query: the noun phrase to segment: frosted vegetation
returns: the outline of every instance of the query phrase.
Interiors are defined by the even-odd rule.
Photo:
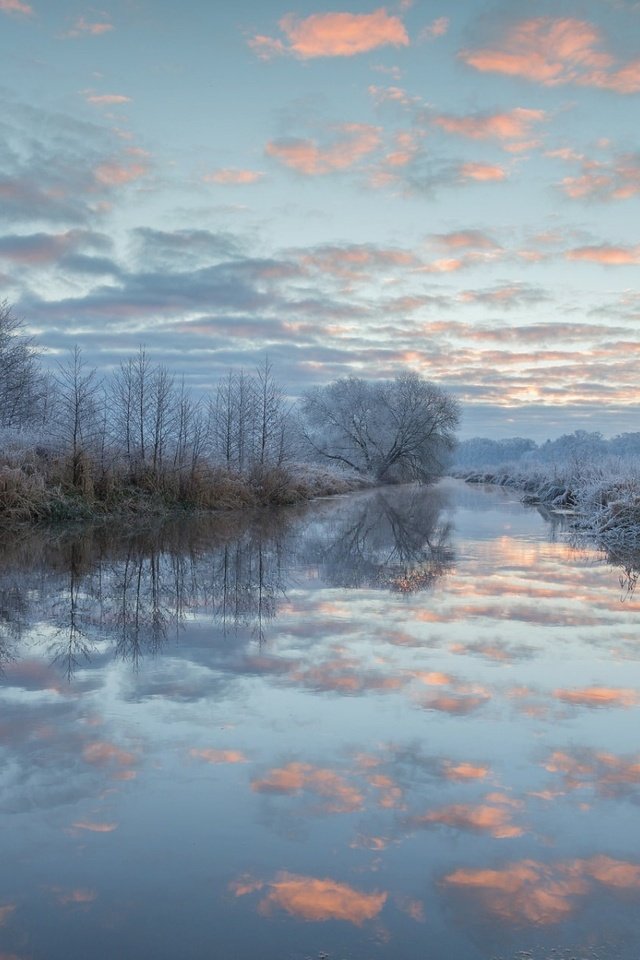
[[[541,444],[521,438],[512,438],[498,441],[476,438],[461,442],[456,449],[453,471],[471,482],[485,482],[516,486],[523,489],[526,502],[543,504],[568,511],[577,530],[595,537],[610,550],[640,550],[640,432],[622,434],[607,440],[600,433],[578,430]]]
[[[162,364],[155,363],[143,348],[104,376],[86,364],[78,347],[49,374],[41,364],[36,344],[24,335],[23,326],[7,303],[0,304],[0,518],[21,521],[68,519],[121,511],[161,511],[178,506],[199,509],[218,509],[289,503],[316,496],[339,493],[375,483],[429,481],[440,475],[451,457],[459,415],[454,399],[416,374],[405,372],[391,381],[369,382],[352,376],[309,391],[298,406],[289,401],[267,358],[256,371],[231,370],[208,395],[195,395]]]

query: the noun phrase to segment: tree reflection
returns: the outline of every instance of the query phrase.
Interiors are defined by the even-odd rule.
[[[451,526],[441,518],[446,502],[441,492],[413,486],[396,488],[311,506],[222,517],[187,517],[132,530],[102,526],[68,530],[56,536],[31,530],[20,542],[8,543],[0,558],[0,665],[9,660],[16,642],[29,630],[42,637],[53,662],[62,667],[68,679],[95,655],[114,655],[137,666],[142,656],[158,654],[170,639],[177,639],[186,621],[197,618],[218,627],[224,637],[238,633],[262,643],[268,626],[276,617],[294,564],[318,566],[329,583],[346,588],[368,586],[402,592],[427,589],[452,565]],[[38,622],[47,628],[33,631]]]
[[[429,589],[453,564],[454,554],[451,542],[452,526],[442,515],[448,504],[446,493],[438,489],[428,490],[414,485],[380,490],[360,497],[349,498],[341,508],[335,508],[334,518],[315,538],[310,537],[304,558],[318,565],[324,578],[332,585],[347,588],[368,587],[406,593]]]
[[[46,645],[53,662],[62,666],[68,678],[106,644],[112,644],[116,656],[137,665],[142,655],[159,653],[170,636],[177,637],[187,619],[202,615],[221,627],[224,635],[242,629],[262,642],[267,624],[276,616],[279,600],[284,594],[284,572],[291,553],[290,532],[298,513],[294,510],[238,516],[187,518],[128,532],[104,527],[89,527],[55,536],[33,530],[18,543],[8,544],[0,559],[0,665],[11,660],[14,643],[40,621],[54,625],[53,635],[46,630]]]

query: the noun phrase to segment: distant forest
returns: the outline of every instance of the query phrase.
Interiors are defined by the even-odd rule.
[[[605,459],[627,460],[633,458],[640,458],[640,432],[627,432],[606,440],[599,432],[578,430],[539,444],[532,440],[519,437],[496,440],[485,438],[474,438],[462,441],[456,447],[453,458],[453,466],[455,470],[490,468],[505,466],[515,466],[519,468],[556,465],[563,466],[574,464],[601,462]]]

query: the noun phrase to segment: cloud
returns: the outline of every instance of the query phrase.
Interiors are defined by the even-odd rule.
[[[595,686],[586,688],[568,689],[557,689],[552,693],[555,698],[572,705],[599,708],[615,707],[628,708],[634,707],[640,703],[640,699],[636,691],[631,689],[600,687]]]
[[[94,171],[114,149],[114,135],[101,125],[86,121],[79,121],[64,114],[53,112],[3,98],[0,93],[0,139],[5,145],[0,162],[0,203],[5,221],[23,223],[37,221],[39,229],[46,222],[72,224],[96,221],[102,214],[100,204],[108,190],[96,184]]]
[[[467,782],[466,781],[486,778],[490,772],[490,768],[488,766],[467,762],[457,762],[446,760],[443,763],[443,775],[446,780]]]
[[[582,261],[598,263],[608,266],[623,266],[640,264],[640,246],[630,247],[618,245],[599,244],[580,247],[568,250],[565,255],[567,259],[574,261]]]
[[[460,291],[459,298],[463,303],[478,303],[507,308],[543,302],[549,299],[548,295],[542,288],[530,286],[524,283],[511,283],[498,285],[489,289]]]
[[[571,84],[610,90],[620,94],[631,94],[640,91],[640,59],[622,65],[616,64],[615,58],[603,48],[603,37],[598,27],[587,21],[571,18],[556,18],[545,16],[521,21],[508,28],[495,46],[471,48],[460,51],[459,56],[461,60],[478,71],[498,73],[522,78],[548,86]]]
[[[146,176],[149,171],[149,166],[144,163],[136,162],[122,163],[117,161],[100,163],[95,169],[94,174],[96,182],[102,186],[111,187],[119,187],[135,181]]]
[[[502,181],[506,179],[508,175],[506,170],[502,166],[489,164],[482,162],[468,162],[460,165],[458,172],[461,179],[464,181],[470,180],[482,182],[489,182]]]
[[[77,38],[81,36],[99,36],[114,30],[113,24],[108,21],[87,21],[84,16],[79,16],[69,31],[62,36],[65,38]]]
[[[410,269],[419,266],[420,262],[416,256],[407,250],[378,247],[374,245],[356,244],[346,245],[326,245],[293,251],[302,268],[306,271],[332,276],[343,280],[354,281],[364,281],[380,275],[380,271]]]
[[[409,39],[402,20],[397,16],[388,14],[384,7],[371,13],[357,14],[338,12],[314,14],[300,20],[293,14],[288,14],[279,21],[279,26],[286,39],[282,40],[262,35],[253,36],[247,43],[262,60],[287,53],[304,60],[320,57],[353,56],[389,45],[398,47],[409,45]]]
[[[470,249],[486,251],[494,251],[502,249],[490,236],[481,230],[473,229],[449,232],[445,234],[432,234],[431,238],[434,243],[447,250],[463,250]]]
[[[86,102],[93,105],[102,106],[108,106],[119,105],[131,102],[131,98],[128,96],[120,94],[94,94],[89,92],[85,94]]]
[[[394,104],[406,107],[414,106],[420,102],[420,98],[409,94],[405,89],[394,85],[386,87],[371,84],[368,88],[368,93],[372,98],[375,105],[379,107],[385,104]]]
[[[566,195],[572,199],[589,199],[609,201],[633,198],[640,193],[640,153],[619,155],[613,162],[602,162],[578,157],[574,159],[582,159],[580,175],[562,178],[559,186]],[[559,150],[546,155],[550,156],[558,155]]]
[[[199,748],[191,748],[189,754],[192,758],[202,760],[210,764],[239,764],[246,763],[247,759],[243,752],[236,750],[228,750],[209,748],[197,749]]]
[[[72,829],[77,830],[86,831],[94,833],[109,833],[115,831],[118,827],[118,823],[106,822],[80,821],[72,823]]]
[[[110,239],[105,235],[85,230],[70,230],[60,234],[50,234],[46,233],[5,235],[0,237],[0,259],[6,259],[16,263],[34,267],[49,265],[58,262],[64,257],[80,248],[104,250],[111,247]]]
[[[265,882],[241,882],[230,887],[237,897],[265,887],[268,894],[260,901],[259,910],[262,914],[269,914],[275,909],[280,909],[302,920],[317,922],[340,920],[360,926],[366,921],[374,919],[381,911],[388,898],[387,892],[366,893],[331,879],[321,879],[281,872],[273,880]]]
[[[430,24],[423,28],[418,37],[418,41],[428,41],[445,35],[449,29],[450,21],[448,17],[443,16],[433,20]]]
[[[0,0],[0,12],[11,14],[15,14],[27,16],[33,16],[34,14],[33,8],[22,0]]]
[[[248,169],[228,168],[220,168],[202,176],[203,183],[215,183],[225,185],[245,185],[257,183],[264,178],[265,174],[262,172]]]
[[[266,154],[298,173],[308,176],[319,176],[349,169],[379,147],[381,140],[379,127],[357,123],[347,123],[335,127],[336,134],[332,141],[325,147],[320,146],[316,140],[294,138],[269,141],[265,149]]]
[[[432,123],[448,133],[475,140],[496,139],[502,141],[524,140],[530,137],[534,126],[546,120],[548,114],[543,110],[517,107],[512,110],[492,113],[477,113],[464,115],[438,114],[431,119]]]
[[[456,715],[465,716],[476,711],[487,703],[491,698],[489,692],[467,693],[452,692],[430,697],[422,700],[421,705],[426,709]]]

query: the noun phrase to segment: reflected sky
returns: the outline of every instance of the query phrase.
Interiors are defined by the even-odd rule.
[[[0,877],[0,955],[32,960],[125,955],[194,958],[212,955],[273,960],[458,957],[470,960],[568,955],[606,960],[637,960],[640,937],[640,843],[636,822],[640,800],[638,599],[627,588],[634,559],[606,558],[590,547],[572,545],[561,523],[521,505],[512,492],[445,481],[433,489],[409,487],[367,492],[271,513],[169,522],[130,532],[97,527],[47,535],[30,530],[5,543],[0,554],[0,803],[6,868]]]

